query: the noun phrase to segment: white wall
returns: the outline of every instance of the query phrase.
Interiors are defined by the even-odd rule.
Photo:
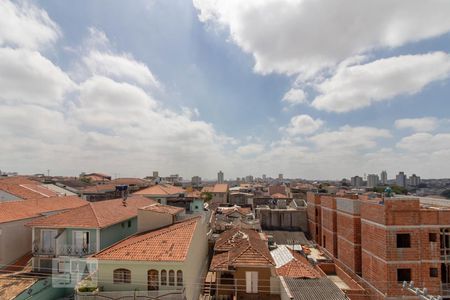
[[[18,259],[24,255],[32,250],[32,237],[31,228],[25,226],[23,225],[31,221],[36,218],[31,218],[29,219],[21,220],[5,223],[0,224],[0,269],[4,267],[5,265],[14,263]]]

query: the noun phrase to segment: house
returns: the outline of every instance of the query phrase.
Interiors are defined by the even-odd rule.
[[[162,299],[182,299],[195,300],[199,298],[201,287],[198,279],[203,277],[207,266],[207,249],[206,220],[200,216],[169,223],[161,228],[143,231],[113,245],[92,256],[91,260],[95,260],[98,264],[97,276],[98,288],[95,295],[119,295],[124,297],[131,296],[162,297]],[[138,217],[140,224],[149,224],[147,218],[152,218],[154,213],[159,214],[170,214],[174,212],[172,208],[157,205],[143,211],[151,214],[147,215],[143,214]],[[154,210],[167,209],[166,213]],[[77,292],[77,296],[82,297],[83,293]]]
[[[239,299],[254,298],[263,299],[271,299],[276,296],[277,277],[275,267],[275,263],[269,251],[266,239],[263,233],[248,229],[232,229],[223,232],[217,240],[214,247],[214,254],[210,266],[210,276],[216,279],[212,287],[209,292],[219,298],[231,298],[236,297]]]
[[[158,184],[153,186],[143,189],[134,193],[134,195],[138,195],[146,197],[154,200],[164,205],[168,205],[171,200],[176,200],[177,198],[184,197],[186,192],[182,187],[175,186],[168,184]]]
[[[90,182],[104,182],[109,181],[112,179],[111,176],[105,174],[99,173],[91,173],[87,174],[83,173],[79,176],[84,180],[86,180]]]
[[[228,196],[229,188],[228,184],[216,184],[213,186],[205,187],[202,189],[202,193],[210,193],[212,197],[211,199],[211,203],[215,203],[222,204],[228,203]]]
[[[42,197],[33,199],[5,202],[0,202],[0,266],[4,266],[13,263],[23,256],[30,252],[32,245],[32,231],[29,227],[25,227],[24,224],[37,219],[41,217],[76,208],[87,204],[87,202],[75,196],[68,196],[66,197]]]
[[[34,181],[22,176],[15,176],[13,177],[0,177],[0,202],[11,201],[24,200],[28,199],[45,198],[59,196],[58,194],[42,185],[40,182]]]
[[[236,205],[231,207],[218,207],[215,212],[213,216],[213,222],[212,227],[215,232],[221,232],[233,228],[243,228],[259,230],[261,229],[259,220],[255,219],[255,217],[250,207],[241,207]]]
[[[83,257],[97,252],[128,236],[136,233],[138,228],[137,216],[139,208],[156,203],[152,200],[141,196],[133,196],[125,200],[121,199],[108,200],[97,202],[89,202],[84,205],[69,211],[64,212],[40,218],[26,224],[32,231],[32,239],[33,243],[31,248],[33,253],[33,270],[41,272],[48,272],[54,269],[52,259],[57,258],[61,265],[69,261],[71,257]]]

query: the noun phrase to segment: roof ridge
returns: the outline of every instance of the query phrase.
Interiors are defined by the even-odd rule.
[[[160,228],[145,232],[135,234],[127,237],[108,247],[95,254],[93,257],[94,257],[100,254],[109,250],[111,252],[115,252],[122,249],[143,241],[149,238],[153,238],[172,231],[177,230],[184,227],[180,226],[179,225],[189,221],[197,221],[198,218],[194,217],[186,220],[181,221],[183,222],[174,223],[170,225]],[[126,240],[134,237],[138,238],[140,234],[141,235],[145,235],[159,230],[161,230],[161,232],[150,237],[147,237],[139,239],[129,244],[118,247],[115,249],[110,249],[116,246],[122,242],[126,241]],[[175,225],[177,225],[176,228],[168,228]],[[162,230],[165,229],[164,231]]]
[[[95,217],[96,222],[98,227],[100,228],[101,227],[100,224],[98,215],[97,215],[93,206],[92,202],[89,202],[89,205]]]

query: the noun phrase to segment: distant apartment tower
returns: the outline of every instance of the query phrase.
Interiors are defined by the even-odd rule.
[[[406,176],[404,172],[399,172],[398,176],[397,174],[396,177],[396,185],[402,187],[406,187]]]
[[[157,171],[153,171],[153,178],[158,178],[159,176],[159,172]]]
[[[201,186],[202,182],[202,181],[201,177],[197,176],[193,176],[191,180],[191,183],[193,187],[196,187]]]
[[[387,172],[384,170],[383,170],[380,175],[381,180],[381,184],[383,185],[387,185]]]
[[[281,172],[278,176],[279,181],[280,180],[283,180],[283,175]]]
[[[378,186],[379,182],[379,176],[376,174],[369,174],[367,177],[367,188],[373,188],[377,186]]]
[[[245,177],[245,182],[249,183],[254,181],[254,177],[251,175],[249,175]]]
[[[415,174],[414,174],[409,177],[409,185],[414,186],[418,186],[420,184],[421,180],[420,176],[418,176]]]
[[[351,177],[351,185],[354,187],[358,188],[362,186],[363,184],[363,178],[359,176],[353,176],[355,177]]]
[[[221,171],[219,171],[217,177],[218,175],[218,180],[217,180],[219,184],[225,183],[224,182],[224,173]]]

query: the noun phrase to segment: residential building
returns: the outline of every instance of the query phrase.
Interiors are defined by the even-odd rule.
[[[237,191],[232,191],[234,192],[230,192],[229,198],[229,202],[231,205],[246,206],[253,206],[253,204],[254,194],[252,193]]]
[[[383,170],[380,175],[381,183],[383,185],[387,185],[388,182],[387,173],[385,170]]]
[[[108,200],[96,202],[89,202],[82,206],[61,213],[43,217],[32,221],[25,225],[31,229],[32,235],[32,246],[28,249],[31,249],[33,254],[33,269],[40,272],[47,272],[52,271],[52,260],[57,257],[61,263],[66,263],[70,262],[70,257],[84,257],[95,253],[115,243],[120,240],[137,232],[138,226],[137,218],[138,212],[138,208],[157,203],[155,201],[141,196],[132,196],[125,200],[121,199]]]
[[[193,176],[191,180],[191,183],[193,187],[200,187],[202,184],[202,178],[198,176]]]
[[[219,184],[223,184],[224,182],[224,173],[221,171],[219,171],[218,174],[218,179],[217,183]]]
[[[367,188],[373,188],[378,186],[379,184],[379,176],[376,174],[369,174],[367,177]]]
[[[217,298],[236,297],[239,299],[245,299],[252,296],[256,299],[271,299],[272,294],[278,294],[275,288],[278,284],[275,268],[275,263],[269,251],[265,235],[252,230],[244,229],[231,229],[222,233],[215,243],[213,256],[210,267],[210,276],[215,279],[211,287],[208,291],[211,295]]]
[[[140,195],[154,200],[162,204],[166,205],[170,204],[171,200],[176,200],[177,198],[184,197],[186,192],[182,187],[175,186],[168,184],[157,184],[134,193],[133,195]]]
[[[277,184],[275,185],[271,185],[268,187],[268,191],[269,195],[278,194],[282,194],[286,195],[286,186],[281,184]]]
[[[402,187],[406,187],[407,182],[406,178],[407,178],[405,173],[403,172],[399,172],[398,176],[397,174],[396,177],[396,185]]]
[[[229,188],[228,184],[215,184],[215,185],[211,187],[212,186],[204,187],[201,192],[211,193],[212,196],[211,203],[222,204],[228,203],[228,198]]]
[[[61,195],[47,188],[41,183],[27,178],[22,176],[16,176],[12,177],[0,177],[0,201],[11,201],[31,199],[44,198],[59,196]]]
[[[14,264],[15,261],[30,252],[32,248],[32,230],[24,225],[29,222],[40,218],[44,216],[50,215],[76,208],[87,204],[87,202],[76,196],[68,196],[66,197],[48,197],[24,200],[20,201],[0,202],[0,269],[10,264]]]
[[[421,178],[415,174],[414,174],[409,177],[409,185],[412,186],[418,186],[421,182]]]
[[[235,228],[239,228],[261,230],[261,228],[259,220],[255,218],[255,216],[251,208],[247,207],[241,207],[235,205],[231,207],[219,207],[216,209],[212,218],[211,226],[215,233],[219,233],[229,229]]]
[[[104,182],[109,181],[113,178],[111,176],[101,173],[91,173],[85,174],[87,173],[82,173],[81,175],[80,173],[80,178],[87,181],[94,183],[99,182]]]
[[[393,298],[406,295],[401,285],[403,281],[414,281],[415,287],[426,287],[431,295],[450,296],[450,238],[448,234],[450,221],[450,205],[447,201],[439,199],[402,197],[384,198],[374,198],[367,195],[338,196],[309,193],[308,197],[314,205],[310,208],[308,203],[308,219],[314,235],[314,225],[319,227],[321,236],[314,236],[324,253],[330,256],[336,264],[350,274],[373,295],[370,299],[380,299]],[[320,217],[316,218],[313,210],[313,206],[322,208]]]
[[[201,288],[199,279],[205,276],[207,265],[207,232],[206,220],[199,216],[172,223],[160,228],[143,231],[109,247],[91,257],[98,261],[97,279],[99,291],[94,294],[107,296],[109,295],[159,297],[163,299],[183,299],[194,300],[199,299]],[[141,214],[138,219],[149,217]]]
[[[363,178],[359,176],[355,176],[351,177],[351,185],[356,188],[359,188],[363,186]]]
[[[283,174],[279,173],[281,174],[278,174],[278,180],[283,180]]]
[[[259,206],[255,209],[256,213],[256,218],[260,220],[262,229],[273,230],[277,229],[282,230],[300,230],[306,232],[308,231],[307,210],[305,201],[297,199],[297,200],[291,202],[289,206],[286,205],[286,200],[279,200],[276,206],[272,207],[266,205],[262,206]]]

